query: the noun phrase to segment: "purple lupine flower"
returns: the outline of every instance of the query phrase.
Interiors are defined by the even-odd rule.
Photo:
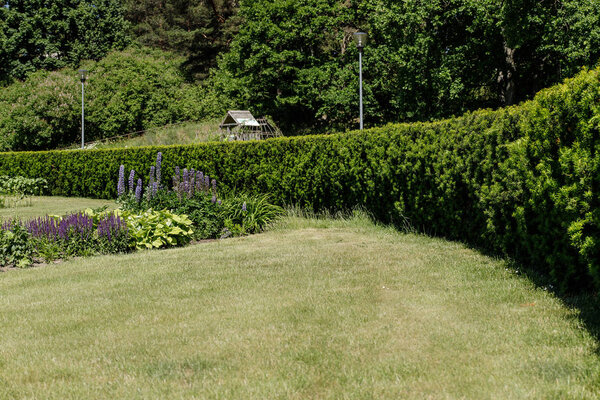
[[[138,179],[136,188],[135,193],[136,202],[138,203],[141,201],[142,191],[142,179]]]
[[[182,180],[182,186],[181,191],[186,194],[187,194],[189,185],[189,176],[188,169],[186,168],[183,169]]]
[[[134,192],[134,184],[135,174],[135,170],[132,169],[130,172],[129,179],[129,192],[132,193]]]
[[[152,188],[152,192],[153,196],[156,196],[158,192],[158,182],[153,182]]]
[[[195,188],[195,180],[196,172],[193,168],[189,170],[188,176],[189,180],[188,187],[188,193],[189,197],[193,197]]]
[[[125,175],[125,169],[124,165],[120,165],[119,170],[118,182],[117,189],[117,193],[120,198],[125,192],[125,181],[124,183]]]
[[[177,186],[179,186],[179,182],[181,179],[181,177],[179,173],[179,166],[176,166],[175,169],[175,176],[173,176],[173,190],[176,190]]]
[[[245,201],[242,205],[242,208],[241,208],[243,212],[246,212],[247,210],[247,205]]]
[[[161,177],[161,171],[162,157],[162,153],[160,152],[157,153],[156,168],[156,180],[158,184],[159,185],[160,185]]]
[[[147,197],[149,201],[153,196],[154,194],[153,187],[154,189],[155,177],[155,166],[151,166],[150,168],[149,183],[147,193]]]
[[[205,175],[204,182],[205,190],[207,190],[208,191],[210,187],[210,177],[207,175]]]
[[[217,203],[219,206],[222,204],[221,200],[218,200]]]
[[[216,195],[213,195],[211,200],[212,204],[215,204],[217,200],[216,197]]]
[[[204,173],[201,171],[200,171],[197,178],[197,182],[200,187],[201,185],[201,189],[204,190]]]
[[[216,179],[212,179],[211,183],[212,185],[213,192],[216,192],[216,186],[217,184]]]
[[[201,187],[201,186],[203,182],[203,173],[200,171],[199,170],[196,174],[195,183],[195,190],[198,192],[200,192],[202,188]]]

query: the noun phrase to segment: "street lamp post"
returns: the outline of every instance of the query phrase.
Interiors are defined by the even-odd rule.
[[[360,119],[360,130],[363,130],[364,125],[363,124],[363,90],[362,67],[362,58],[364,47],[367,41],[367,34],[363,32],[354,32],[354,37],[357,47],[359,51],[359,97]]]
[[[84,149],[84,114],[84,86],[88,71],[84,69],[80,69],[79,74],[81,82],[81,94],[82,92],[81,99],[81,149]]]

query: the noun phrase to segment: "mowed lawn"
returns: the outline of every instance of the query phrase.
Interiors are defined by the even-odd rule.
[[[456,243],[414,235],[408,235],[377,226],[360,216],[348,220],[310,219],[289,216],[264,234],[199,244],[184,248],[72,260],[58,265],[0,273],[0,398],[98,399],[173,398],[276,399],[335,398],[430,399],[574,399],[597,398],[600,391],[600,363],[596,342],[583,327],[575,310],[566,308],[558,299],[511,271],[503,261],[491,259]]]
[[[110,209],[116,208],[115,201],[83,198],[76,198],[40,196],[35,196],[21,201],[15,205],[13,200],[9,201],[8,207],[0,208],[0,219],[5,220],[13,218],[26,219],[48,214],[53,215],[62,215],[76,211],[82,211],[88,208],[96,208],[106,206]]]

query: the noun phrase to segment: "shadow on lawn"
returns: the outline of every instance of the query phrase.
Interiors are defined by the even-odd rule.
[[[584,328],[592,335],[596,342],[596,354],[600,356],[600,298],[597,293],[590,291],[583,291],[580,293],[561,293],[553,287],[551,279],[541,273],[516,262],[507,261],[507,266],[527,278],[537,286],[551,293],[557,298],[561,300],[565,306],[576,310],[580,313],[577,317]]]

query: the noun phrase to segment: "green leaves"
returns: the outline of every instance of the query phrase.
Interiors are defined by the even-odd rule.
[[[249,108],[258,114],[271,115],[286,130],[294,132],[343,130],[357,126],[358,80],[358,52],[352,41],[352,32],[367,30],[370,38],[364,53],[364,97],[366,123],[370,126],[387,122],[430,120],[456,115],[479,108],[495,108],[529,99],[539,90],[577,73],[582,66],[595,66],[600,56],[600,0],[542,0],[451,0],[447,1],[393,0],[348,1],[320,0],[293,2],[285,0],[255,0],[241,2],[240,15],[244,20],[227,53],[223,55],[212,82],[215,92],[224,94],[236,107]]]
[[[86,142],[133,132],[182,120],[193,120],[206,117],[204,96],[201,88],[187,83],[179,68],[184,59],[158,50],[130,48],[124,51],[111,53],[98,62],[85,62],[90,75],[85,86]],[[26,81],[14,83],[0,91],[0,150],[38,150],[69,146],[81,139],[81,85],[74,70],[67,68],[53,72],[40,71],[30,75]]]
[[[178,215],[166,210],[156,211],[150,209],[143,213],[139,214],[128,212],[122,212],[121,215],[126,218],[131,238],[134,244],[137,249],[148,249],[165,247],[180,246],[189,243],[193,235],[192,222],[186,215]]]
[[[26,229],[16,222],[11,231],[0,229],[0,266],[5,267],[12,267],[25,268],[31,266],[33,261],[34,248],[29,234]]]
[[[9,62],[0,63],[0,82],[9,78],[24,79],[26,75],[39,69],[54,70],[68,65],[77,66],[81,60],[88,59],[98,60],[111,50],[124,48],[129,42],[127,34],[128,25],[124,18],[121,2],[117,0],[97,0],[93,1],[65,0],[48,2],[37,0],[17,0],[10,2],[8,8],[2,7],[0,23],[0,60],[4,59]]]

